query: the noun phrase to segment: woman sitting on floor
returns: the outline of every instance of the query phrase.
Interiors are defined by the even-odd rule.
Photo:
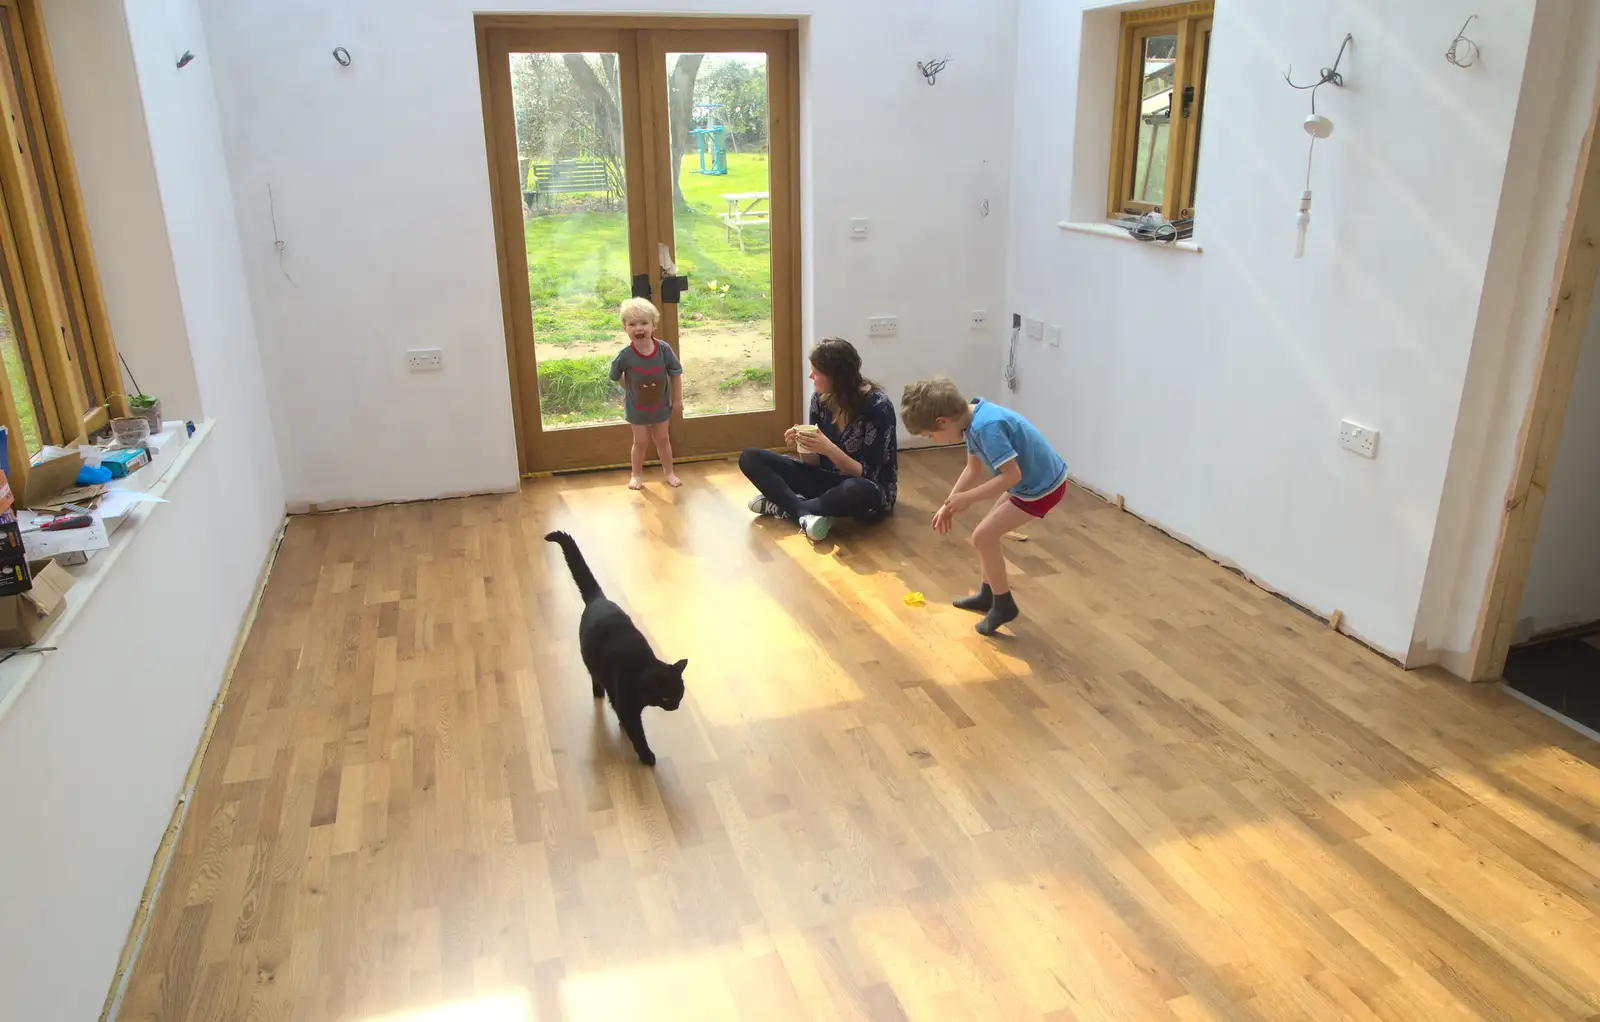
[[[842,339],[830,338],[818,343],[809,356],[814,394],[810,405],[809,422],[814,429],[794,426],[784,436],[800,453],[799,461],[765,449],[748,448],[740,454],[739,468],[760,492],[748,505],[755,513],[794,520],[814,543],[827,537],[835,518],[849,518],[874,524],[891,514],[897,497],[897,417],[892,402],[877,385],[861,376],[861,358],[852,344]]]

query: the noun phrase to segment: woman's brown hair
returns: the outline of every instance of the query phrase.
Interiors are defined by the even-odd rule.
[[[873,390],[879,389],[876,384],[862,376],[860,355],[848,340],[834,337],[822,340],[812,350],[809,357],[810,365],[830,381],[830,392],[823,397],[823,403],[831,414],[836,428],[843,429],[860,416]]]

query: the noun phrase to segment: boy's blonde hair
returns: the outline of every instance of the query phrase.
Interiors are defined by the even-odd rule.
[[[655,325],[659,324],[660,319],[658,310],[649,300],[641,297],[632,297],[622,303],[619,310],[619,318],[624,324],[631,319],[638,320],[646,320]]]
[[[938,430],[938,418],[954,421],[964,418],[970,410],[968,402],[949,378],[939,377],[908,384],[904,389],[901,402],[901,419],[908,431],[918,435]]]

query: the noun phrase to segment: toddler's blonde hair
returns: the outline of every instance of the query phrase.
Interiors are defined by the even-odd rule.
[[[653,325],[658,325],[660,320],[659,312],[653,304],[647,299],[639,297],[632,297],[622,303],[619,310],[619,318],[624,324],[631,319],[638,320],[647,320]]]
[[[938,430],[937,419],[960,420],[970,411],[968,401],[947,376],[913,382],[904,388],[900,409],[902,421],[909,432],[919,435]]]

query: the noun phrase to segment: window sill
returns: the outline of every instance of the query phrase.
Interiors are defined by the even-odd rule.
[[[1138,240],[1134,238],[1124,229],[1109,222],[1080,222],[1060,221],[1057,226],[1064,231],[1114,239],[1139,245],[1146,248],[1178,251],[1199,255],[1202,251],[1202,245],[1192,238],[1171,243]]]
[[[140,524],[163,506],[157,503],[140,503],[133,506],[110,537],[110,546],[99,551],[85,563],[67,568],[75,577],[74,583],[66,593],[65,604],[58,617],[37,641],[36,645],[59,647],[74,640],[70,634],[81,610],[112,571],[129,545],[139,541]],[[51,654],[26,653],[13,656],[0,666],[0,719],[4,718]],[[139,488],[161,498],[182,473],[198,448],[208,438],[212,425],[211,421],[196,423],[195,430],[157,480]]]

